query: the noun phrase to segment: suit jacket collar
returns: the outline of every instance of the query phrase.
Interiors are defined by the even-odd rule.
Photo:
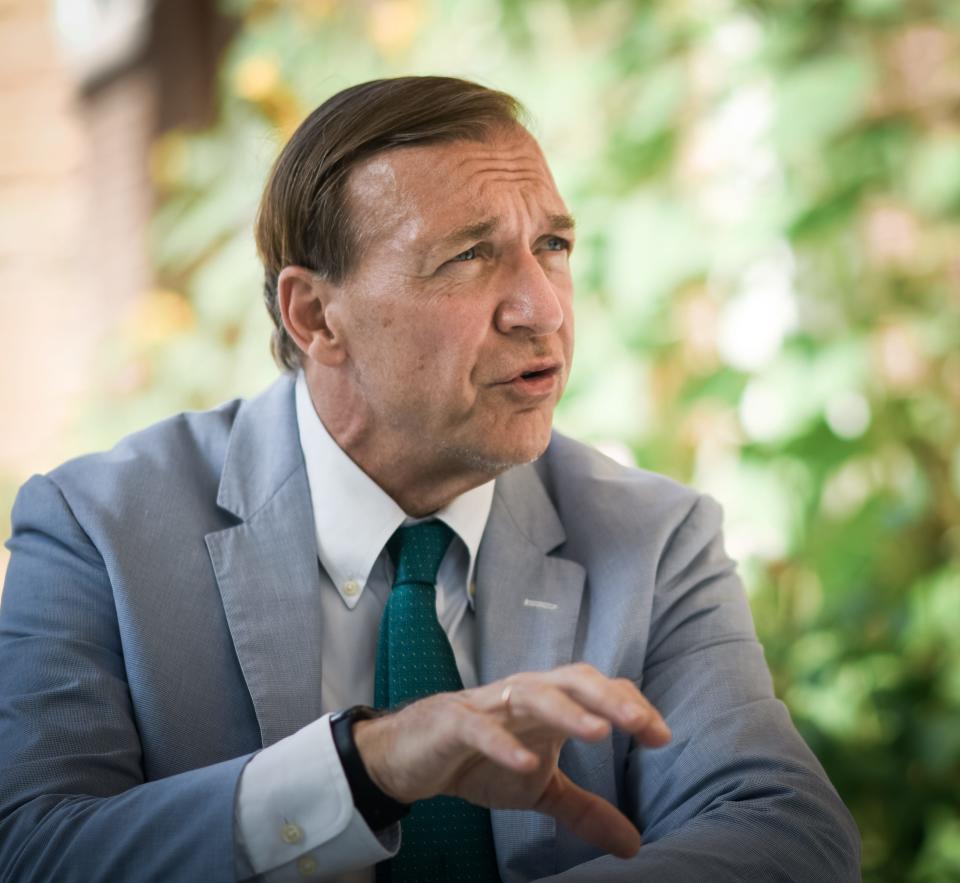
[[[236,652],[257,716],[263,746],[270,745],[320,716],[321,656],[317,636],[320,632],[318,595],[320,588],[313,515],[295,416],[292,376],[281,377],[260,396],[240,406],[229,440],[218,493],[218,504],[241,520],[240,524],[205,536]]]
[[[245,521],[259,510],[288,479],[304,465],[299,439],[294,402],[294,375],[286,374],[279,378],[259,396],[241,404],[231,431],[223,465],[217,500],[218,505]]]
[[[554,554],[566,540],[565,530],[539,476],[532,466],[520,466],[498,477],[491,513],[478,554],[477,626],[479,633],[479,672],[483,684],[519,671],[546,670],[571,661],[585,573],[581,565]]]

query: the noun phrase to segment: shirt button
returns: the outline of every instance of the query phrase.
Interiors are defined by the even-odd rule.
[[[354,580],[348,580],[343,587],[343,593],[349,597],[354,597],[360,592],[360,583]]]
[[[280,835],[282,840],[288,844],[297,844],[303,839],[303,831],[298,825],[291,823],[287,823],[281,828]]]
[[[297,868],[300,874],[304,876],[312,876],[317,872],[318,866],[316,860],[310,855],[306,855],[299,858],[296,863]]]
[[[476,582],[471,582],[469,586],[468,591],[470,598],[475,598],[476,594]]]

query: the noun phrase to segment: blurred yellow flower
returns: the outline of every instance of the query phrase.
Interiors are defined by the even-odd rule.
[[[263,56],[253,56],[241,62],[234,75],[234,87],[237,94],[241,97],[255,103],[261,102],[267,99],[277,90],[280,80],[279,65],[275,59]]]
[[[411,46],[423,23],[425,16],[422,2],[418,0],[381,0],[372,4],[368,18],[367,29],[370,40],[382,54],[389,56],[400,54]]]
[[[288,140],[305,115],[304,109],[289,87],[282,79],[279,63],[276,58],[262,55],[255,55],[243,61],[235,71],[233,79],[234,87],[237,95],[257,106],[262,113],[278,130],[282,141]]]
[[[187,166],[188,155],[187,138],[185,134],[177,130],[163,135],[154,142],[150,149],[148,157],[148,166],[151,179],[156,187],[161,190],[169,190],[177,186],[181,181]]]
[[[296,0],[296,4],[300,12],[313,18],[326,18],[333,12],[337,4],[336,0]]]
[[[135,304],[127,321],[128,337],[138,347],[150,347],[164,342],[177,335],[192,329],[197,321],[192,305],[181,293],[166,289],[153,289]]]

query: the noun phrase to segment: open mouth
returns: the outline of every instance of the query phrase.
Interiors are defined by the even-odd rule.
[[[525,398],[531,396],[539,397],[551,395],[556,391],[560,369],[559,365],[552,365],[541,369],[525,371],[517,375],[511,380],[507,381],[504,386]]]
[[[542,377],[551,376],[557,372],[557,367],[549,367],[540,370],[524,372],[520,375],[520,379],[525,380],[535,379]]]

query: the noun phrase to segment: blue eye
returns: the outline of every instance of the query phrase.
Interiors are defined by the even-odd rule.
[[[477,254],[476,255],[477,250],[475,246],[474,246],[458,255],[451,260],[454,262],[461,262],[470,261],[476,258]]]
[[[550,236],[547,241],[548,249],[553,251],[570,250],[570,242],[562,237]]]

